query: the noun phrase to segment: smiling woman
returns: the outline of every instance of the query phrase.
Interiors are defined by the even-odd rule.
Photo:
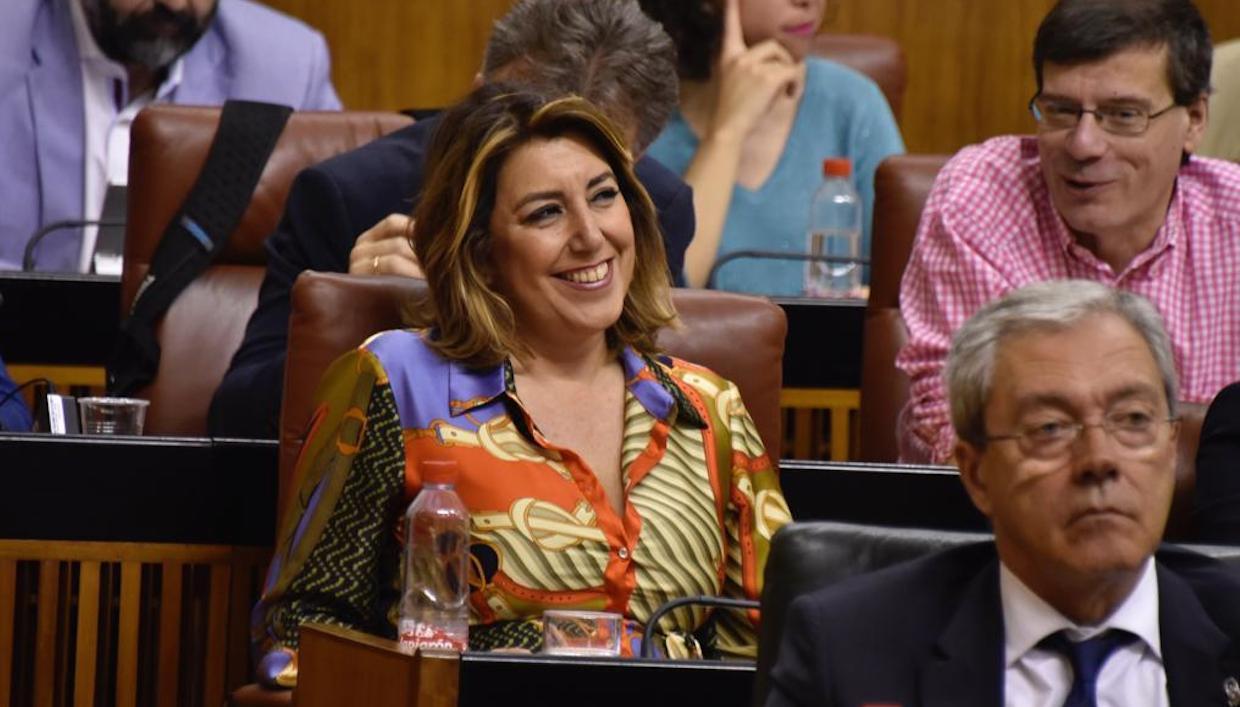
[[[548,346],[557,346],[563,340],[588,339],[591,332],[605,331],[620,316],[634,269],[634,236],[628,209],[607,163],[579,138],[567,136],[536,140],[518,148],[499,171],[497,201],[490,223],[498,288],[513,294],[512,304],[516,318],[526,323],[525,337]]]
[[[484,88],[459,108],[459,122],[438,132],[428,158],[444,178],[428,183],[415,216],[413,248],[427,275],[429,300],[410,309],[411,324],[441,332],[431,345],[447,357],[491,366],[534,344],[555,351],[566,342],[632,346],[653,352],[655,331],[676,319],[668,294],[666,260],[652,203],[633,173],[629,155],[618,132],[589,104],[580,100],[548,101],[499,86]],[[591,278],[592,270],[606,266],[606,282],[584,290],[568,283]],[[602,316],[590,325],[581,319]]]
[[[422,485],[421,462],[446,459],[458,468],[457,489],[470,513],[470,649],[539,648],[544,608],[610,611],[624,616],[622,652],[637,653],[645,621],[667,600],[694,594],[757,598],[771,533],[790,518],[777,478],[735,386],[704,368],[657,354],[656,330],[676,322],[653,204],[633,174],[630,154],[609,121],[579,97],[551,100],[494,86],[480,90],[444,116],[429,155],[427,185],[417,210],[412,244],[428,278],[427,294],[408,309],[412,329],[380,333],[334,364],[319,389],[321,403],[295,474],[302,486],[284,520],[264,595],[255,614],[260,679],[271,685],[294,685],[299,628],[304,621],[344,624],[392,637],[401,575],[398,519]],[[672,656],[754,654],[755,615],[683,608],[658,621],[655,651]]]

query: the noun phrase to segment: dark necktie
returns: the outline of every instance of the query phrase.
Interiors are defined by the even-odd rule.
[[[1063,631],[1052,634],[1041,641],[1039,647],[1059,653],[1067,658],[1072,665],[1074,677],[1071,689],[1062,707],[1096,707],[1096,689],[1097,679],[1103,665],[1115,650],[1136,640],[1137,636],[1126,631],[1113,629],[1104,632],[1093,638],[1079,642],[1070,641]]]

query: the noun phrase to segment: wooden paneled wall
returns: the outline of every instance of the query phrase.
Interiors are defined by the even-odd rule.
[[[268,5],[300,18],[325,34],[332,54],[334,84],[346,108],[363,110],[395,110],[446,106],[467,93],[479,68],[492,23],[511,7],[512,0],[295,0],[261,0]]]
[[[908,79],[901,124],[909,152],[950,153],[964,146],[998,134],[1030,132],[1034,126],[1026,107],[1037,86],[1031,61],[1033,39],[1042,18],[1054,4],[1054,0],[827,0],[830,7],[824,31],[880,34],[898,40],[906,52]],[[1236,0],[1195,0],[1217,41],[1240,36],[1240,2]]]
[[[910,74],[901,123],[910,152],[948,152],[997,134],[1029,131],[1033,127],[1025,106],[1035,87],[1030,59],[1031,45],[1039,21],[1055,0],[830,0],[824,31],[880,34],[898,39],[906,51]],[[304,19],[324,32],[332,49],[335,83],[345,105],[354,109],[395,109],[446,105],[467,91],[478,67],[491,23],[508,8],[513,0],[354,0],[348,3],[319,0],[266,0],[267,4]],[[1240,0],[1196,0],[1218,41],[1240,36]]]

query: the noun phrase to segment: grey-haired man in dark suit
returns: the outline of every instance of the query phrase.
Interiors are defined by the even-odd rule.
[[[992,520],[995,541],[965,546],[859,578],[797,599],[792,607],[775,668],[768,705],[1077,706],[1126,705],[1190,707],[1240,704],[1240,581],[1232,569],[1202,556],[1160,545],[1174,489],[1178,431],[1175,359],[1157,311],[1142,297],[1088,281],[1059,281],[1027,286],[980,310],[954,336],[946,373],[961,478],[975,505]]]

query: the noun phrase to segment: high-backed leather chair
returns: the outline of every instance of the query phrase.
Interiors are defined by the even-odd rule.
[[[949,157],[942,155],[905,155],[887,158],[876,171],[871,286],[864,323],[860,411],[860,461],[895,462],[898,458],[897,440],[899,415],[908,399],[910,383],[904,373],[895,367],[896,355],[907,339],[908,332],[899,309],[899,287],[925,203],[936,176]],[[1178,444],[1175,494],[1167,534],[1168,539],[1192,538],[1190,520],[1195,479],[1195,461],[1204,409],[1196,405],[1183,410]]]
[[[285,369],[285,390],[280,425],[280,472],[282,501],[311,417],[314,391],[331,362],[378,331],[402,327],[401,308],[425,285],[422,281],[399,277],[360,277],[334,273],[304,272],[293,287],[288,356]],[[708,367],[736,383],[772,460],[779,460],[780,430],[779,398],[786,319],[781,309],[765,299],[717,291],[676,289],[672,295],[684,327],[662,332],[658,341],[668,353]]]
[[[863,352],[859,421],[860,429],[860,461],[895,462],[898,458],[896,434],[898,416],[908,398],[908,379],[895,365],[896,355],[907,339],[907,330],[899,310],[899,287],[925,202],[935,178],[948,157],[943,155],[905,155],[887,158],[875,172],[875,197],[870,292],[864,319]]]
[[[884,94],[896,119],[900,118],[907,74],[904,52],[897,41],[876,35],[854,34],[823,34],[815,37],[811,49],[815,55],[841,63],[868,76],[877,83]]]
[[[276,226],[295,175],[303,168],[359,146],[412,122],[407,116],[391,113],[341,112],[299,112],[289,120],[263,172],[245,214],[214,264],[180,294],[157,327],[156,334],[163,350],[157,376],[138,396],[151,400],[145,427],[147,434],[201,436],[205,434],[209,402],[241,340],[248,319],[255,307],[266,261],[263,243]],[[132,125],[128,217],[122,285],[122,312],[127,312],[166,226],[173,219],[200,172],[219,122],[220,108],[156,105],[143,110]]]
[[[1194,531],[1192,521],[1195,493],[1195,465],[1205,411],[1205,406],[1183,406],[1180,411],[1181,420],[1177,447],[1176,470],[1176,481],[1170,514],[1165,535],[1169,541],[1186,542],[1194,539]]]
[[[288,353],[285,369],[285,392],[281,414],[280,503],[283,507],[296,457],[305,438],[312,410],[314,391],[331,362],[378,331],[402,327],[401,309],[424,285],[423,281],[400,277],[364,277],[308,271],[300,275],[293,289]],[[662,331],[658,343],[670,354],[708,367],[737,384],[771,458],[779,459],[780,427],[779,393],[781,382],[786,319],[782,309],[765,299],[725,292],[677,289],[672,295],[684,327]],[[249,685],[233,693],[230,704],[239,707],[259,707],[289,704],[290,694]]]
[[[789,523],[773,536],[765,572],[754,703],[759,707],[763,705],[770,688],[768,676],[777,658],[788,610],[794,598],[852,577],[959,545],[990,540],[992,536],[986,533],[971,533],[911,528],[894,528],[832,522]],[[1191,545],[1189,549],[1213,556],[1240,570],[1240,546]]]

